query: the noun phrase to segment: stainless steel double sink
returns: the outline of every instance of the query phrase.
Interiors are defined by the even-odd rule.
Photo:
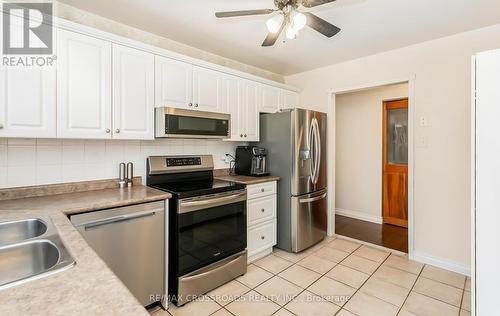
[[[51,220],[38,218],[30,218],[14,221],[4,222],[0,222],[0,290],[9,287],[32,280],[47,276],[64,270],[74,265],[75,262],[63,244]]]

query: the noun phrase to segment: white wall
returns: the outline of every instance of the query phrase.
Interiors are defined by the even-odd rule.
[[[134,162],[134,175],[145,177],[146,157],[152,155],[185,154],[213,154],[216,169],[230,167],[219,158],[226,153],[234,154],[236,146],[241,143],[227,142],[220,140],[153,140],[149,141],[89,140],[25,139],[0,138],[0,188],[81,181],[114,178],[118,178],[118,166],[120,162]]]
[[[414,109],[415,143],[414,192],[415,258],[464,272],[470,271],[470,141],[471,60],[471,56],[477,52],[500,47],[500,25],[493,26],[460,34],[326,67],[287,77],[286,82],[303,89],[301,96],[301,106],[328,111],[328,99],[327,92],[331,89],[340,89],[416,76]],[[419,116],[427,116],[429,127],[418,127]]]
[[[387,86],[351,93],[339,94],[336,98],[336,118],[335,165],[336,169],[335,178],[335,207],[338,214],[378,223],[382,223],[382,129],[383,101],[388,100],[408,97],[408,83]]]

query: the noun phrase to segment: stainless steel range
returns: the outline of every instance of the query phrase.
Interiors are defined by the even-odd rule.
[[[171,300],[179,306],[245,273],[247,269],[247,245],[246,202],[247,194],[245,185],[213,179],[213,159],[211,155],[199,156],[152,156],[147,159],[147,185],[160,190],[169,192],[174,196],[169,201],[169,262],[168,266],[169,294]]]

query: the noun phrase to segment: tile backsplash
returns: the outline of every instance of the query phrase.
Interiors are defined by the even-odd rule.
[[[230,167],[220,158],[226,153],[234,154],[236,146],[242,143],[226,142],[220,140],[162,139],[147,141],[95,140],[28,139],[0,138],[0,188],[48,184],[112,178],[118,178],[118,166],[120,162],[134,162],[134,176],[142,176],[145,180],[146,160],[147,156],[154,155],[199,154],[212,154],[214,158],[215,169]]]

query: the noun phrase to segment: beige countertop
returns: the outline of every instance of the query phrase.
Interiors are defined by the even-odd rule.
[[[272,181],[276,181],[280,180],[280,177],[276,176],[266,176],[256,177],[250,176],[234,175],[224,174],[220,174],[213,177],[216,179],[230,181],[238,183],[242,183],[248,185],[263,183]]]
[[[90,247],[70,222],[67,215],[83,212],[166,199],[172,196],[168,193],[139,185],[131,188],[119,189],[106,189],[6,200],[0,201],[0,222],[40,216],[49,217],[55,225],[64,244],[76,262],[75,266],[52,275],[24,283],[20,285],[0,290],[0,299],[1,313],[7,315],[150,315]]]

